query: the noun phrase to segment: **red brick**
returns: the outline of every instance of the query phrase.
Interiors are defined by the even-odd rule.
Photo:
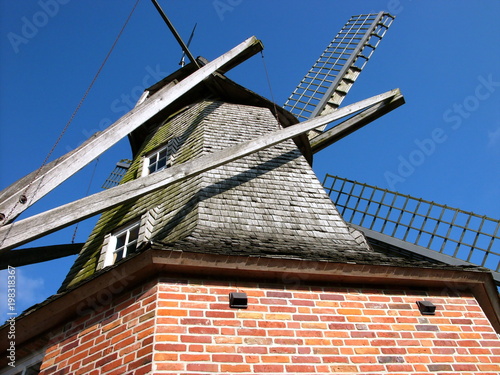
[[[477,371],[478,369],[476,365],[472,364],[453,364],[452,366],[454,371]]]
[[[187,347],[185,344],[169,344],[157,343],[155,346],[155,350],[158,351],[162,352],[177,351],[186,351]]]
[[[206,317],[211,318],[217,318],[230,319],[234,319],[235,317],[235,313],[232,311],[206,311],[205,314]]]
[[[451,365],[447,364],[429,364],[428,367],[429,371],[434,372],[452,371],[453,370]]]
[[[114,360],[118,357],[118,354],[116,352],[108,355],[96,362],[96,366],[101,367],[106,364]]]
[[[235,353],[236,351],[236,347],[232,345],[207,345],[203,350],[209,353],[222,353],[220,352],[227,353]]]
[[[264,328],[286,328],[286,323],[281,321],[259,321],[258,324],[259,327]]]
[[[413,368],[412,365],[404,365],[400,364],[396,365],[392,364],[387,364],[389,365],[386,365],[388,371],[391,372],[406,372],[411,373],[413,372]]]
[[[182,354],[180,355],[180,359],[181,361],[190,362],[207,361],[210,361],[210,354],[204,354],[199,353],[195,354]]]
[[[379,348],[367,347],[363,347],[359,348],[354,348],[355,353],[358,354],[380,354],[380,350]]]
[[[254,372],[261,373],[283,373],[284,371],[284,366],[282,365],[254,365]]]
[[[381,373],[385,371],[385,367],[382,365],[376,365],[372,364],[368,365],[360,364],[359,369],[360,367],[360,373],[364,374],[369,373]]]
[[[199,364],[195,363],[197,364],[187,364],[187,369],[188,371],[205,372],[218,372],[218,369],[219,365],[217,364],[205,363]]]
[[[212,343],[212,336],[202,336],[196,335],[198,336],[190,335],[181,335],[181,342],[194,343]]]
[[[268,355],[266,356],[261,356],[260,359],[262,362],[267,363],[286,363],[290,362],[290,357],[285,355]]]
[[[435,340],[434,339],[433,344],[438,347],[443,346],[450,346],[452,347],[457,346],[457,342],[456,341],[448,340]]]
[[[387,363],[403,363],[405,362],[403,357],[401,356],[379,356],[378,358],[377,356],[378,363],[384,364]]]
[[[232,362],[239,363],[243,362],[243,356],[239,355],[219,354],[213,354],[212,357],[212,361],[217,362]]]
[[[186,316],[188,315],[188,311],[187,310],[177,309],[169,309],[159,308],[157,314],[160,316]]]
[[[278,312],[295,313],[297,310],[297,308],[292,306],[269,306],[269,311],[272,312]]]
[[[307,356],[303,355],[305,356],[292,356],[291,358],[293,363],[321,363],[321,358],[316,356]]]
[[[351,357],[351,362],[354,363],[377,363],[377,358],[374,356],[362,356],[359,355]]]
[[[242,338],[241,337],[225,336],[218,336],[220,337],[215,337],[215,342],[219,344],[239,344],[242,342]]]
[[[242,364],[235,365],[229,364],[221,364],[221,372],[226,373],[241,373],[246,372],[250,373],[251,371],[251,367],[250,365]]]
[[[481,371],[493,371],[500,372],[500,364],[478,364],[478,369]]]
[[[320,318],[316,315],[311,315],[299,314],[295,314],[297,315],[293,315],[293,320],[298,321],[318,321],[319,319]]]
[[[208,319],[189,318],[184,318],[182,319],[181,320],[181,324],[186,325],[210,325],[211,323],[212,322]]]
[[[266,293],[267,298],[268,297],[283,298],[292,299],[293,297],[292,293],[286,292],[268,291]]]
[[[266,336],[266,331],[263,329],[247,329],[243,328],[238,330],[238,335],[241,336]]]
[[[238,352],[240,353],[253,354],[268,354],[268,348],[264,346],[241,346],[243,347],[238,347]],[[271,347],[271,353],[275,353],[278,348]],[[294,350],[296,349],[291,349]]]
[[[500,340],[498,340],[492,341],[494,340],[488,341],[482,340],[478,342],[480,343],[482,347],[500,347]]]
[[[245,344],[250,345],[270,345],[272,344],[272,340],[271,338],[259,337],[245,337],[244,340]]]
[[[323,300],[330,300],[339,301],[343,301],[345,300],[345,296],[340,294],[339,294],[324,293],[320,294],[320,299]]]
[[[160,361],[158,362],[167,361],[178,361],[179,357],[179,354],[177,353],[159,352],[161,353],[155,353],[154,356],[154,361]]]
[[[348,363],[350,362],[349,357],[345,356],[323,356],[322,359],[325,363]]]
[[[302,345],[304,344],[304,340],[302,339],[297,339],[279,338],[275,338],[274,340],[275,344],[282,345]]]
[[[381,348],[382,354],[406,354],[406,348],[400,348],[394,347],[396,348]]]
[[[316,372],[315,370],[315,366],[311,365],[287,365],[286,367],[286,371],[296,373],[306,372],[307,373]]]
[[[347,365],[335,365],[330,367],[330,371],[333,372],[344,372],[348,373],[357,374],[359,373],[358,370],[357,366]]]
[[[192,334],[210,334],[215,335],[219,334],[219,328],[209,327],[190,327],[189,329],[189,333]]]
[[[362,311],[361,309],[345,308],[341,308],[337,310],[338,314],[347,315],[362,315]]]
[[[124,364],[122,358],[118,358],[118,359],[103,366],[102,365],[101,372],[101,373],[105,373],[112,370],[116,369]]]

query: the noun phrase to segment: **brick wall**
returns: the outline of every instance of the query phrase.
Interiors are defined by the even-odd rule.
[[[103,291],[77,308],[79,315],[77,319],[69,323],[53,334],[48,346],[41,368],[41,375],[56,374],[70,374],[74,375],[85,374],[95,375],[102,374],[112,375],[135,374],[141,375],[151,373],[157,288],[156,284],[149,284],[129,292],[121,293],[127,285],[117,286],[113,289]]]
[[[447,374],[498,374],[500,370],[500,341],[474,298],[470,294],[449,290],[430,291],[307,286],[287,287],[277,284],[263,284],[174,280],[163,279],[121,296],[110,305],[95,309],[67,326],[53,339],[45,357],[42,374],[116,374],[219,373],[242,374],[277,373],[334,373],[369,374],[391,373],[406,374],[432,373]],[[233,309],[229,307],[228,293],[240,290],[249,296],[249,309]],[[428,299],[437,306],[436,316],[422,316],[414,301]]]

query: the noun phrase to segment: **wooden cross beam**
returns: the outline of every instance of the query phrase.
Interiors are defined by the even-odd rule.
[[[76,149],[46,165],[39,171],[33,172],[0,192],[0,222],[8,223],[13,221],[19,214],[96,158],[134,130],[150,119],[211,75],[216,72],[222,74],[264,49],[262,44],[256,37],[251,37],[218,58],[199,69],[175,85],[165,87],[137,106],[103,131],[95,134],[93,137]]]
[[[400,94],[399,90],[397,89],[364,100],[339,109],[332,113],[309,120],[259,137],[254,139],[199,158],[129,182],[59,207],[0,228],[0,252],[9,250],[28,242],[103,212],[133,199],[212,169],[269,147],[307,132],[318,127],[358,112]]]
[[[65,257],[72,255],[76,255],[80,252],[84,245],[84,243],[71,243],[67,244],[53,245],[30,248],[26,248],[4,252],[0,253],[0,270],[6,269],[10,266],[15,267],[23,266],[48,261]]]
[[[318,152],[366,125],[404,104],[405,102],[403,95],[394,91],[394,95],[383,101],[355,115],[332,128],[316,136],[310,140],[312,154]]]

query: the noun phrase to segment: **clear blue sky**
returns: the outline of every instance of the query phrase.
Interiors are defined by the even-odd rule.
[[[196,1],[160,0],[162,6],[186,41],[194,24],[198,23],[191,49],[194,55],[214,59],[253,34],[263,41],[265,61],[271,82],[272,94],[268,85],[262,59],[259,54],[227,74],[230,78],[281,105],[315,60],[351,15],[386,10],[397,16],[393,25],[349,94],[346,104],[399,87],[408,104],[316,155],[314,169],[321,181],[326,172],[385,188],[393,188],[403,193],[496,218],[500,218],[500,22],[500,1],[440,1],[420,0],[328,1],[200,0]],[[136,0],[32,0],[14,1],[0,0],[0,190],[39,167],[75,108],[116,37]],[[181,50],[149,0],[141,0],[128,26],[89,96],[52,157],[57,157],[80,144],[96,131],[122,116],[145,88],[178,68]],[[70,258],[18,268],[18,311],[42,301],[57,290],[74,259]],[[25,212],[23,218],[85,196],[94,167],[93,163]],[[131,156],[125,139],[99,159],[90,192],[97,192],[117,161]],[[430,139],[441,128],[442,135],[431,150],[403,177],[398,171],[404,160],[408,161],[426,139]],[[74,230],[74,226],[34,242],[32,246],[70,243]],[[96,219],[80,224],[76,241],[84,242]],[[5,272],[0,272],[0,305],[3,310],[5,298]]]

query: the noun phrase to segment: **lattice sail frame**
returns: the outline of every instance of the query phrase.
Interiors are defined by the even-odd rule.
[[[352,16],[321,55],[290,96],[283,107],[292,113],[301,121],[328,113],[338,108],[348,91],[363,69],[394,19],[394,16],[384,12]]]
[[[128,159],[123,159],[118,162],[113,170],[102,186],[103,189],[108,189],[119,185],[120,182],[123,177],[128,170],[130,166],[132,161]]]
[[[444,254],[468,262],[488,268],[496,272],[500,272],[500,220],[495,219],[402,194],[327,174],[323,183],[324,187],[344,219],[350,223]]]

